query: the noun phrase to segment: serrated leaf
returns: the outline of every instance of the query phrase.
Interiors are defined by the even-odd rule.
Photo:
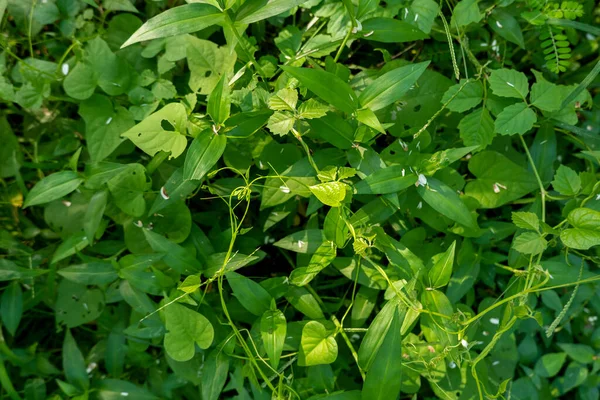
[[[575,196],[580,192],[581,188],[581,180],[579,176],[575,171],[568,167],[564,165],[560,165],[555,174],[554,179],[552,183],[553,188],[562,195],[569,196]]]
[[[494,94],[498,96],[512,98],[525,99],[529,91],[527,78],[525,74],[515,70],[503,68],[504,69],[493,70],[489,78],[489,84]]]
[[[571,228],[563,230],[560,235],[561,239],[565,246],[580,250],[586,250],[594,246],[600,245],[600,212],[586,208],[577,208],[569,213],[567,220],[573,226]]]
[[[512,220],[515,225],[520,228],[530,230],[539,231],[539,220],[538,216],[534,213],[530,212],[512,212]]]
[[[332,207],[339,207],[344,199],[346,195],[346,190],[348,186],[344,183],[340,182],[327,182],[319,184],[310,186],[309,188],[312,194],[314,194],[323,204],[328,205]]]
[[[294,125],[295,121],[295,117],[292,113],[288,112],[281,112],[277,111],[269,119],[267,124],[267,128],[274,134],[278,135],[283,136],[290,132]]]
[[[492,143],[492,141],[495,135],[494,128],[494,122],[490,115],[489,111],[485,108],[479,108],[466,116],[459,122],[458,127],[460,134],[465,146],[480,146],[480,149],[483,149]]]
[[[478,105],[483,100],[483,84],[479,81],[473,81],[465,84],[466,80],[463,79],[457,84],[450,87],[444,94],[441,101],[443,103],[450,102],[447,106],[448,109],[455,112],[464,112]],[[464,85],[464,86],[460,92],[459,91],[460,87]],[[455,96],[451,102],[450,99],[454,96]]]
[[[545,250],[547,246],[547,242],[539,233],[535,232],[525,232],[516,237],[513,243],[512,247],[516,250],[523,254],[534,255],[540,254]]]
[[[537,120],[536,113],[524,103],[518,103],[507,107],[499,114],[495,122],[495,132],[504,135],[524,134],[531,129]]]
[[[298,109],[298,114],[299,118],[304,119],[313,119],[320,118],[325,116],[329,110],[329,106],[320,102],[315,99],[309,99],[301,104]]]
[[[283,88],[278,91],[269,98],[268,105],[270,109],[278,111],[295,111],[298,98],[298,94],[295,89]]]

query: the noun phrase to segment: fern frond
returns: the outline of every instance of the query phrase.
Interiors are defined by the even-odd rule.
[[[541,45],[548,69],[555,73],[565,72],[571,57],[571,51],[570,44],[567,37],[560,28],[547,25],[542,28],[542,32],[538,38],[542,41]]]

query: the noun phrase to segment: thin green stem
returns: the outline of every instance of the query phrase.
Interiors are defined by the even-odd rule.
[[[6,370],[4,362],[0,356],[0,383],[12,400],[21,400],[21,398],[15,389]]]
[[[522,135],[518,135],[522,145],[525,151],[530,164],[540,189],[541,195],[542,217],[542,221],[545,222],[546,218],[546,206],[545,202],[546,198],[546,191],[542,181],[535,165],[535,163],[530,153],[527,145]]]

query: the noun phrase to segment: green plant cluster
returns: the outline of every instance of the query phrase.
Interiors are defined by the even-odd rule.
[[[97,0],[0,0],[0,399],[121,399],[284,400],[504,399],[543,400],[553,398],[600,399],[600,109],[600,8],[594,0]]]

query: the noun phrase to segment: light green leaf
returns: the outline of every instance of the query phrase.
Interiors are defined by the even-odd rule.
[[[415,41],[427,38],[428,35],[407,22],[396,19],[383,17],[375,17],[362,22],[362,38],[368,40],[376,41],[386,43],[398,43]]]
[[[588,364],[592,363],[595,359],[595,353],[594,349],[590,346],[584,344],[566,343],[558,343],[557,345],[571,358],[576,361],[582,364]]]
[[[447,102],[454,96],[455,96],[447,106],[448,109],[454,112],[462,113],[478,105],[483,100],[483,84],[479,81],[472,81],[465,84],[466,80],[462,79],[458,84],[452,86],[444,93],[441,102],[445,104]],[[464,88],[459,92],[461,85]]]
[[[417,190],[422,199],[435,210],[459,224],[471,229],[478,229],[477,222],[466,206],[455,191],[445,184],[433,178],[427,178],[428,182],[426,186],[419,186]]]
[[[300,119],[311,119],[320,118],[325,116],[329,110],[329,106],[315,99],[309,99],[301,104],[298,110],[298,115]]]
[[[348,84],[336,75],[332,73],[321,70],[306,68],[302,68],[286,66],[280,67],[287,73],[300,81],[300,83],[326,102],[331,104],[342,111],[351,114],[358,109],[358,99]]]
[[[488,24],[493,31],[508,41],[516,44],[523,49],[525,48],[525,44],[521,28],[515,17],[505,11],[501,8],[495,8],[492,12],[488,20]]]
[[[298,94],[295,89],[283,88],[278,91],[269,98],[268,105],[270,109],[278,111],[295,111],[298,98]]]
[[[140,164],[129,164],[127,169],[123,170],[111,179],[107,183],[109,189],[115,203],[123,212],[134,217],[141,217],[144,213],[146,209],[146,204],[144,198],[144,193],[148,188],[145,175],[146,169]]]
[[[227,141],[226,136],[222,134],[215,134],[209,129],[199,133],[190,146],[187,153],[183,168],[183,178],[186,180],[201,180],[219,160],[225,149]]]
[[[539,231],[539,220],[538,216],[534,213],[530,212],[512,212],[512,220],[515,225],[520,228],[530,230]]]
[[[164,253],[163,261],[170,267],[179,273],[192,274],[201,270],[202,266],[192,253],[181,246],[172,242],[163,236],[151,231],[147,229],[143,229],[143,233],[151,248],[158,253]]]
[[[460,0],[456,5],[453,10],[451,23],[450,25],[452,29],[456,26],[460,27],[479,22],[484,16],[484,14],[480,12],[478,5],[478,0]]]
[[[340,182],[328,182],[315,185],[309,187],[311,193],[315,195],[319,201],[326,205],[333,207],[339,207],[344,199],[346,195],[347,184]]]
[[[58,274],[67,279],[76,283],[88,285],[101,285],[110,283],[118,278],[117,272],[111,263],[103,262],[91,262],[89,263],[74,265],[58,270]]]
[[[565,92],[558,86],[547,81],[540,72],[533,70],[532,71],[536,77],[537,82],[532,85],[530,97],[531,104],[541,110],[549,112],[559,111]]]
[[[516,70],[503,68],[504,69],[493,70],[489,78],[489,84],[494,94],[498,96],[512,98],[525,99],[529,91],[527,78],[525,74]]]
[[[440,7],[436,1],[430,0],[422,0],[420,1],[414,1],[407,10],[409,10],[404,19],[406,21],[412,21],[422,32],[429,34],[433,25],[435,18],[439,15]]]
[[[483,149],[492,143],[492,141],[495,135],[494,128],[494,122],[487,108],[482,107],[474,111],[466,116],[459,122],[458,127],[460,134],[465,146],[480,146],[480,149]]]
[[[195,274],[196,275],[190,275],[186,277],[184,281],[180,284],[178,285],[177,289],[189,294],[190,294],[196,291],[201,285],[201,283],[200,276]]]
[[[247,1],[239,8],[235,18],[237,23],[244,24],[249,24],[263,20],[283,13],[307,1],[308,0],[269,0],[267,1]]]
[[[167,199],[164,195],[157,196],[148,213],[151,215],[161,210],[175,202],[184,201],[199,185],[201,181],[195,180],[185,180],[183,177],[183,166],[175,170],[161,189],[162,193],[166,195]]]
[[[369,109],[361,109],[356,112],[356,119],[363,124],[383,134],[386,134],[385,130],[377,117],[374,112]]]
[[[332,207],[327,214],[323,226],[324,235],[326,239],[334,242],[339,247],[344,247],[349,234],[349,230],[345,222],[345,219],[343,215],[343,209],[339,207]]]
[[[429,282],[429,287],[434,288],[442,287],[448,284],[452,272],[454,261],[456,242],[454,241],[445,252],[433,256],[432,261],[432,266],[427,274]]]
[[[168,80],[164,79],[159,79],[153,83],[152,88],[152,93],[156,99],[161,100],[166,99],[170,99],[174,98],[177,94],[176,88],[172,82]]]
[[[575,196],[580,192],[581,188],[581,180],[577,172],[566,166],[560,165],[556,173],[552,182],[553,188],[562,195],[569,196]]]
[[[539,359],[536,363],[534,369],[535,374],[540,377],[547,378],[555,376],[560,370],[566,359],[567,353],[552,353],[546,354]]]
[[[287,293],[285,295],[286,300],[296,309],[306,316],[311,319],[325,319],[324,315],[315,297],[304,287],[290,286]]]
[[[24,203],[23,208],[46,203],[59,199],[77,189],[83,181],[76,172],[69,171],[60,171],[52,174],[44,178],[33,187],[26,198]]]
[[[209,96],[207,106],[207,112],[211,117],[215,123],[215,124],[220,125],[226,121],[229,118],[231,105],[230,90],[228,83],[227,75],[224,73],[219,81]]]
[[[502,135],[511,135],[518,134],[522,135],[531,129],[537,120],[536,113],[524,103],[518,103],[507,107],[499,114],[495,122],[495,131]]]
[[[78,62],[75,67],[65,78],[63,82],[63,87],[67,95],[78,100],[84,100],[90,97],[94,92],[97,85],[98,76],[93,68],[85,63],[81,62]]]
[[[513,243],[512,247],[519,252],[523,254],[534,255],[540,254],[546,249],[548,244],[547,241],[536,232],[525,232],[516,237]]]
[[[212,324],[203,315],[188,308],[178,303],[173,303],[164,310],[165,315],[167,332],[164,339],[164,343],[165,349],[169,356],[177,361],[187,361],[194,357],[196,344],[202,349],[207,349],[212,344],[214,336],[214,330]]]
[[[63,324],[70,328],[76,327],[95,320],[100,316],[104,309],[105,304],[104,293],[98,288],[90,289],[85,285],[81,285],[67,280],[61,280],[57,290],[58,296],[54,305],[54,310],[57,324]]]
[[[229,284],[233,291],[234,296],[239,300],[240,304],[254,315],[261,316],[269,309],[272,299],[271,295],[259,284],[248,278],[235,272],[230,272],[225,275]]]
[[[430,62],[426,61],[397,68],[385,73],[370,84],[361,92],[359,99],[362,106],[374,111],[381,109],[401,99],[416,82],[426,69]]]
[[[193,3],[172,8],[165,11],[145,22],[121,47],[126,47],[132,44],[143,41],[195,32],[216,24],[221,24],[224,20],[224,15],[220,10],[209,4],[203,4]]]
[[[380,169],[369,175],[364,179],[355,184],[356,194],[386,194],[399,192],[415,184],[417,180],[417,176],[409,172],[407,176],[406,172],[406,168],[399,165],[394,165],[389,167]]]
[[[126,132],[121,136],[128,138],[138,147],[151,156],[153,156],[160,151],[170,152],[170,158],[176,158],[183,153],[187,144],[187,140],[184,135],[187,127],[187,113],[185,107],[180,103],[170,103],[158,111],[152,114]]]
[[[269,360],[270,365],[275,369],[277,369],[283,349],[287,330],[287,325],[285,315],[279,309],[272,309],[265,311],[261,318],[260,328],[262,341]]]
[[[283,136],[290,132],[293,127],[295,122],[295,118],[293,114],[289,112],[281,112],[277,111],[271,116],[268,121],[267,128],[274,134],[281,136]]]
[[[580,250],[586,250],[594,246],[600,245],[600,212],[586,208],[576,208],[570,212],[567,218],[568,221],[573,227],[562,231],[560,235],[562,242],[568,247]]]
[[[293,233],[274,243],[274,246],[300,253],[306,253],[311,254],[315,252],[323,242],[324,238],[323,232],[318,229],[309,229]]]
[[[309,366],[333,363],[336,359],[338,354],[338,348],[337,343],[334,337],[328,333],[324,325],[317,321],[309,321],[304,327],[302,331],[301,343],[298,364],[301,366]]]
[[[77,387],[80,391],[85,391],[89,388],[90,384],[89,378],[86,371],[86,364],[83,356],[77,345],[77,344],[69,329],[67,328],[62,348],[62,363],[66,378],[69,383]]]
[[[294,269],[290,275],[290,283],[299,286],[303,286],[309,283],[318,273],[329,265],[335,258],[337,254],[337,248],[334,243],[330,241],[327,241],[322,243],[316,251],[311,257],[308,267],[301,267]]]
[[[369,371],[383,343],[397,312],[399,299],[396,297],[386,303],[379,313],[377,313],[362,341],[358,351],[358,363],[364,371]]]
[[[103,0],[103,5],[106,10],[115,11],[119,11],[138,12],[137,10],[129,0]]]

